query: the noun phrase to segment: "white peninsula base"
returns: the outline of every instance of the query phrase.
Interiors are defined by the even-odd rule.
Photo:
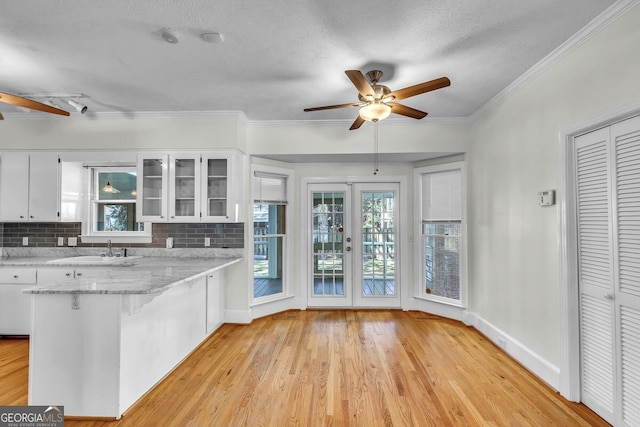
[[[125,411],[173,369],[215,330],[223,321],[224,296],[223,287],[224,270],[217,270],[195,279],[155,294],[55,293],[36,293],[32,295],[33,319],[30,343],[29,405],[64,405],[66,415],[75,416],[120,418]]]

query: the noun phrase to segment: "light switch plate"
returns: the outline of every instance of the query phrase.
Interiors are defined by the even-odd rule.
[[[64,237],[58,237],[58,240],[57,245],[60,246],[64,246]]]
[[[204,240],[204,246],[206,247],[210,247],[210,239],[209,237],[205,237]]]
[[[23,237],[22,240],[22,245],[24,246],[28,246],[28,242],[29,238],[27,237]]]
[[[173,248],[173,239],[172,237],[168,237],[166,240],[166,248],[171,249],[169,248]]]
[[[69,237],[68,240],[68,246],[73,247],[73,246],[77,246],[77,237]]]

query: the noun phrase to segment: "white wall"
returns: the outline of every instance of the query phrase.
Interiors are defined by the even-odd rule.
[[[372,153],[374,137],[372,123],[365,123],[359,130],[349,131],[350,122],[335,122],[282,122],[278,125],[260,124],[249,126],[247,133],[247,152],[255,155],[270,154],[305,154]],[[458,153],[466,151],[468,140],[468,120],[432,120],[427,118],[421,121],[408,121],[408,119],[387,119],[379,124],[379,152],[384,153],[410,153],[419,152]]]
[[[0,130],[0,150],[11,149],[15,150],[34,149],[61,150],[111,150],[172,149],[217,149],[242,147],[244,135],[240,132],[238,123],[242,114],[236,113],[212,113],[173,115],[169,119],[167,115],[149,113],[145,114],[138,114],[129,117],[118,115],[105,115],[98,117],[62,117],[54,116],[43,119],[19,119],[15,115],[3,121]]]
[[[482,319],[517,340],[526,348],[551,364],[560,367],[560,332],[558,211],[556,206],[542,208],[538,206],[536,196],[538,191],[559,188],[558,132],[569,125],[595,116],[602,111],[640,97],[638,78],[640,74],[640,7],[636,6],[518,91],[480,115],[472,125],[472,140],[468,156],[469,282],[470,310]]]

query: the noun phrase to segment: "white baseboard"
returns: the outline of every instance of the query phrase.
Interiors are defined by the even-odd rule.
[[[245,324],[250,324],[253,319],[252,310],[225,310],[224,317],[224,323]]]
[[[489,322],[474,313],[465,312],[463,322],[468,325],[473,326],[495,344],[521,364],[528,370],[545,382],[555,390],[559,390],[560,380],[560,369],[543,358],[525,346],[520,342],[502,331]]]
[[[463,317],[465,312],[464,308],[452,305],[440,303],[419,298],[410,298],[402,309],[406,311],[414,310],[432,314],[456,320],[463,321]]]
[[[263,303],[252,306],[252,313],[253,319],[255,319],[282,312],[293,309],[301,309],[300,302],[298,298],[290,297],[291,298],[286,298]]]

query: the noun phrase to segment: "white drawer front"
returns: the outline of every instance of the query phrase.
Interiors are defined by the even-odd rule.
[[[28,269],[12,268],[0,268],[0,283],[15,283],[36,284],[36,269]]]

